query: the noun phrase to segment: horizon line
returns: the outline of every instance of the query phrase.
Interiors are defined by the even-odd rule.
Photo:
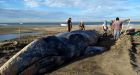
[[[55,22],[53,23],[60,22],[66,22],[64,21],[43,21],[41,22],[0,22],[1,23],[52,23]],[[86,22],[104,22],[104,20],[97,20],[95,21],[83,21]],[[140,20],[129,20],[132,22],[140,22]],[[71,21],[74,22],[81,22],[79,21]],[[109,22],[112,20],[107,20]]]

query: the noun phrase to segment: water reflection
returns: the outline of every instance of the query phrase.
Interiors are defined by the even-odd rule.
[[[40,33],[34,32],[30,33],[21,33],[20,35],[18,34],[1,34],[0,37],[0,41],[9,40],[10,39],[19,38],[20,36],[31,35],[36,35]]]

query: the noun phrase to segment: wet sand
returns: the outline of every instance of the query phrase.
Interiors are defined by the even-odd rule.
[[[0,26],[0,34],[4,34],[15,33],[19,33],[19,30],[22,32],[20,33],[25,32],[36,32],[34,31],[39,32],[45,32],[48,31],[46,32],[51,31],[59,32],[63,32],[67,31],[67,27],[57,26],[21,26],[23,27],[15,26]],[[96,29],[97,27],[101,27],[99,26],[86,26],[87,31],[89,29]],[[80,28],[77,26],[73,26],[72,30],[77,30]]]

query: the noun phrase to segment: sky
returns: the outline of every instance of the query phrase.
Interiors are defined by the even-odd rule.
[[[72,18],[72,21],[96,21],[107,20],[116,19],[114,18],[119,17],[122,19],[129,18],[132,20],[140,20],[140,0],[0,0],[0,20],[1,24],[3,22],[61,22],[66,21],[69,17]]]

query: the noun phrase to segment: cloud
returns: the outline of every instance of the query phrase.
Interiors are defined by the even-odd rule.
[[[107,17],[107,15],[110,15],[114,13],[122,11],[121,12],[129,11],[130,8],[128,7],[131,7],[126,5],[127,1],[128,0],[116,0],[118,1],[114,0],[25,0],[28,6],[33,7],[31,8],[36,7],[44,6],[54,9],[58,10],[57,9],[57,8],[62,9],[60,8],[65,9],[66,9],[70,11],[69,13],[77,15],[85,16],[86,18],[87,16],[91,17],[89,16],[94,17],[98,17],[102,16],[103,17]],[[78,12],[72,13],[73,12],[75,11],[73,10],[77,8],[80,9]],[[62,11],[64,10],[59,10]],[[65,10],[64,12],[66,12]],[[79,13],[80,11],[80,15]]]
[[[135,3],[135,2],[130,3],[130,1],[128,0],[24,0],[26,5],[29,7],[42,7],[40,6],[44,7],[45,6],[51,8],[57,8],[55,9],[60,8],[70,9],[74,8],[73,9],[77,8],[81,10],[82,11],[81,14],[86,13],[84,14],[88,14],[88,12],[91,13],[108,12],[113,11],[115,12],[120,11],[127,11],[133,8],[131,7],[134,7]],[[138,6],[140,6],[139,4]],[[107,10],[109,11],[106,11]]]
[[[94,13],[98,14],[99,13],[101,14],[108,13],[110,14],[112,12],[121,12],[119,11],[123,12],[131,10],[133,6],[134,5],[130,4],[128,0],[44,0],[41,2],[38,1],[39,4],[42,5],[52,8],[67,8],[65,9],[74,8],[72,9],[77,8],[81,10],[80,13],[81,14],[85,14],[83,15],[88,14],[93,14],[91,13],[95,14]],[[129,5],[131,6],[128,6]]]
[[[90,1],[92,0],[45,0],[43,4],[49,7],[56,7],[69,8],[69,7],[78,8],[89,7],[87,6],[91,5]]]
[[[44,5],[42,6],[55,7],[60,7],[64,8],[69,7],[79,7],[77,8],[82,7],[88,7],[86,6],[93,4],[89,1],[93,1],[91,0],[24,0],[25,4],[26,5],[30,7],[36,7],[40,6]]]
[[[16,22],[43,22],[58,21],[62,21],[64,22],[67,18],[72,17],[73,19],[73,21],[78,21],[82,20],[87,21],[93,20],[94,18],[90,16],[86,16],[76,15],[70,14],[63,12],[51,12],[43,11],[29,10],[22,10],[8,9],[0,9],[0,14],[1,12],[0,16],[0,20],[1,18],[0,22],[4,22],[6,21],[13,22],[11,21]],[[100,18],[99,15],[98,18]]]
[[[6,19],[12,19],[10,20],[14,21],[12,20],[17,21],[21,20],[24,21],[36,22],[41,21],[50,21],[54,20],[57,21],[61,21],[65,20],[68,16],[75,16],[67,13],[61,12],[50,12],[44,11],[30,10],[23,10],[9,9],[0,9],[0,14],[1,12],[0,17],[0,19],[5,18],[6,21],[8,21]],[[0,21],[4,21],[2,20],[0,20]]]
[[[39,1],[31,0],[24,0],[26,6],[31,8],[40,6],[38,2]]]
[[[49,21],[52,20],[56,21],[57,20],[62,21],[68,18],[69,17],[73,18],[73,20],[96,20],[107,19],[112,18],[117,16],[122,17],[140,17],[139,15],[140,9],[139,11],[140,6],[139,3],[140,1],[138,0],[132,1],[134,0],[21,0],[13,0],[15,1],[5,0],[0,0],[1,5],[0,5],[2,9],[0,9],[0,18],[7,18],[16,19],[20,17],[21,19],[22,17],[25,22],[25,18],[26,19],[30,21],[42,21],[40,20],[45,21],[45,20]],[[14,9],[8,9],[11,6],[13,6]],[[20,10],[16,10],[16,9],[19,6]],[[5,2],[2,6],[2,3],[1,2]],[[7,9],[5,9],[4,8],[5,7],[7,7]],[[12,2],[14,3],[11,4]],[[16,3],[18,3],[19,1],[19,4]],[[29,10],[24,10],[27,9]],[[138,2],[135,2],[136,1]]]

